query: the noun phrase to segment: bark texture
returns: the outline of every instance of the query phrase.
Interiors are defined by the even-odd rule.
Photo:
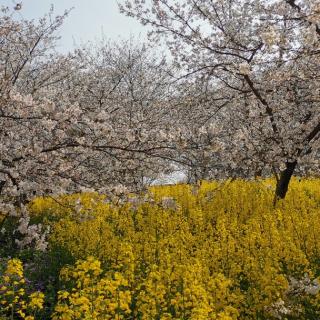
[[[287,162],[286,164],[286,168],[283,172],[282,170],[278,183],[277,181],[276,191],[275,195],[276,199],[284,199],[287,193],[289,184],[292,176],[296,167],[297,163],[297,161],[292,161],[294,162]]]

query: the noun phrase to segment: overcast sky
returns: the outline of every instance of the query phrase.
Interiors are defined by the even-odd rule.
[[[0,4],[6,5],[10,7],[14,7],[16,3],[22,2],[23,6],[21,11],[14,13],[25,18],[39,18],[49,11],[51,4],[54,6],[54,12],[57,14],[63,14],[64,10],[74,7],[69,16],[60,30],[60,34],[62,38],[59,44],[60,50],[65,51],[72,49],[74,42],[78,44],[101,37],[102,32],[107,39],[116,40],[120,38],[127,39],[131,36],[140,37],[145,40],[146,34],[145,28],[135,20],[119,13],[117,4],[117,0],[0,0]]]

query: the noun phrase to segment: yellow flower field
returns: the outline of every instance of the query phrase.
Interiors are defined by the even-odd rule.
[[[237,319],[318,319],[320,315],[320,298],[318,278],[320,274],[320,181],[316,179],[294,179],[286,200],[273,205],[274,184],[272,180],[204,182],[197,186],[185,185],[157,186],[138,196],[130,195],[128,200],[112,199],[96,194],[79,194],[63,196],[56,199],[48,198],[37,198],[30,207],[34,216],[43,218],[51,227],[49,248],[63,248],[77,263],[73,266],[65,266],[60,273],[60,281],[65,284],[57,294],[57,301],[52,316],[53,320],[82,319],[188,319],[199,320],[218,319],[222,320]]]

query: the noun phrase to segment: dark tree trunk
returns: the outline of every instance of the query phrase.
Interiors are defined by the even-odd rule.
[[[296,165],[297,165],[297,161],[292,161],[294,162],[287,162],[286,164],[286,168],[283,172],[282,170],[279,180],[278,179],[276,189],[275,196],[275,200],[280,199],[284,199],[287,193],[289,184],[292,176],[294,172]]]
[[[257,169],[254,174],[254,177],[257,178],[262,177],[262,169]]]
[[[0,180],[0,196],[1,194],[3,189],[6,183],[6,181]]]

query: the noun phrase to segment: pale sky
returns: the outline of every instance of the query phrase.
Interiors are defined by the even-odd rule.
[[[135,20],[119,13],[117,4],[117,0],[0,0],[0,5],[6,5],[10,7],[14,7],[16,3],[22,2],[22,9],[14,14],[26,18],[32,18],[36,19],[42,16],[49,11],[51,4],[54,6],[54,12],[57,14],[63,14],[64,10],[74,7],[69,16],[65,21],[59,32],[62,38],[59,44],[59,50],[63,51],[67,51],[73,48],[74,41],[78,44],[101,37],[102,32],[105,36],[105,38],[113,40],[123,39],[127,39],[131,37],[146,39],[146,29]]]

